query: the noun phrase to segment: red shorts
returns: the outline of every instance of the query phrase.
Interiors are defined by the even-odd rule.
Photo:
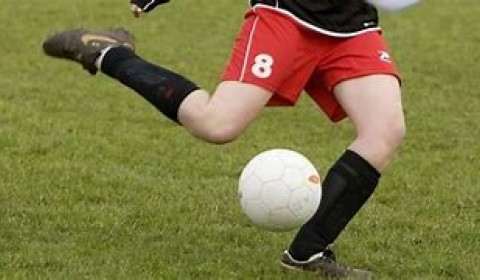
[[[268,105],[293,106],[304,89],[310,96],[322,109],[333,122],[342,120],[346,115],[333,93],[334,86],[340,82],[354,78],[375,74],[389,74],[400,78],[388,53],[386,45],[380,33],[374,31],[348,38],[330,37],[308,29],[286,15],[266,9],[256,9],[247,12],[245,21],[235,43],[230,60],[222,77],[222,81],[238,81],[257,85],[269,90],[274,93]]]

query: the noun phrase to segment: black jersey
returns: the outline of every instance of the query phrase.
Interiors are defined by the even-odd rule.
[[[327,35],[338,37],[345,37],[354,36],[369,31],[379,29],[378,20],[378,14],[376,8],[362,0],[251,0],[250,3],[254,8],[266,8],[275,10],[293,18],[302,24],[309,28]]]

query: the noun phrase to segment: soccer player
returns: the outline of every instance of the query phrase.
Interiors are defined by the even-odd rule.
[[[116,29],[96,31],[81,29],[63,31],[46,39],[43,46],[46,55],[76,61],[93,75],[99,70],[137,92],[167,117],[182,126],[194,136],[211,143],[222,144],[234,140],[259,114],[266,105],[294,106],[302,90],[306,92],[334,123],[348,117],[355,127],[354,140],[332,166],[324,178],[322,201],[315,215],[299,231],[281,259],[281,265],[286,269],[314,271],[329,277],[372,276],[369,271],[347,267],[337,263],[330,246],[375,190],[381,174],[404,137],[405,127],[398,74],[380,31],[376,6],[361,0],[252,0],[220,84],[212,95],[182,75],[146,61],[135,53],[135,43],[132,35],[124,29]],[[169,0],[131,0],[131,10],[134,16],[140,16]],[[403,1],[385,0],[397,4]],[[379,4],[383,0],[369,0]]]

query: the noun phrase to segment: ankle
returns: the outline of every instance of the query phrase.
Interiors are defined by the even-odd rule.
[[[101,66],[104,58],[108,51],[109,51],[115,46],[109,46],[102,50],[101,50],[100,54],[96,59],[94,64],[98,70],[101,70]]]

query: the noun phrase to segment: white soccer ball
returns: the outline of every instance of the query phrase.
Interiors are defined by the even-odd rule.
[[[238,192],[241,205],[244,212],[253,223],[262,228],[274,231],[288,231],[299,227],[311,218],[318,208],[321,198],[321,182],[319,174],[311,162],[304,156],[295,151],[284,149],[272,149],[259,154],[249,161],[241,173]]]

